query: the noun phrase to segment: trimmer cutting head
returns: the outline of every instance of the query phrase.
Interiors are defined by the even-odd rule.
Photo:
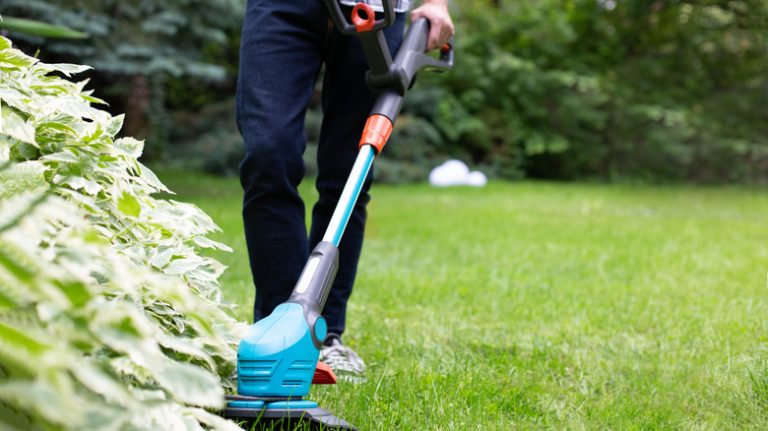
[[[298,398],[272,397],[259,397],[236,395],[229,395],[226,397],[227,407],[220,413],[225,417],[230,419],[241,425],[246,430],[303,430],[307,429],[330,430],[356,430],[356,428],[344,420],[321,408],[315,402]],[[318,362],[311,381],[313,385],[322,384],[336,384],[337,378],[332,369],[326,363]]]
[[[319,349],[326,335],[325,320],[300,296],[296,296],[297,302],[287,302],[277,307],[272,314],[249,327],[239,345],[237,365],[239,395],[227,396],[227,407],[220,413],[225,417],[239,423],[246,430],[300,430],[311,429],[334,430],[356,430],[352,425],[318,406],[316,402],[304,399],[308,394],[311,385],[336,383],[336,377],[329,365],[318,361]],[[313,253],[317,263],[309,265],[305,272],[307,288],[301,288],[304,293],[322,294],[325,289],[321,285],[332,279],[337,263],[337,249],[322,242]]]
[[[302,430],[306,429],[315,430],[358,430],[344,420],[335,416],[330,412],[321,408],[314,401],[296,400],[284,400],[238,396],[227,396],[227,408],[223,411],[223,415],[239,424],[244,430]]]

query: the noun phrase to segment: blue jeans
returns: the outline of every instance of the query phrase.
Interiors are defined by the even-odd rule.
[[[237,123],[244,140],[245,156],[241,164],[240,177],[244,191],[243,216],[250,264],[256,290],[254,321],[270,314],[274,308],[288,298],[313,247],[321,240],[357,154],[358,141],[373,102],[373,97],[365,82],[366,61],[359,41],[355,37],[343,36],[335,29],[322,0],[249,0],[242,33],[237,100]],[[367,179],[340,244],[339,270],[324,309],[330,332],[343,334],[347,304],[351,294],[363,240],[372,173]],[[316,182],[319,198],[313,209],[311,228],[307,237],[304,203],[296,190],[304,175],[303,152],[305,148],[304,117],[320,68],[325,64],[322,95],[323,122],[321,127],[317,157],[318,175]],[[402,42],[405,17],[399,13],[396,22],[384,32],[393,54]]]

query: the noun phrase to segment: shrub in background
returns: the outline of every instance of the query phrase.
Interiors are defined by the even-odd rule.
[[[766,181],[768,157],[768,111],[763,100],[768,91],[767,28],[768,2],[756,0],[717,2],[627,0],[619,2],[584,0],[520,0],[512,1],[462,1],[457,15],[456,68],[441,77],[425,74],[420,79],[430,81],[442,95],[412,111],[437,127],[452,152],[459,148],[470,154],[473,162],[491,166],[502,177],[525,176],[555,178],[623,178],[701,181]],[[417,92],[431,87],[422,85]]]
[[[244,154],[242,140],[236,126],[234,97],[222,101],[205,106],[193,111],[179,111],[174,113],[173,118],[174,127],[170,135],[172,144],[169,148],[169,160],[167,164],[175,168],[199,170],[217,175],[228,176],[238,176],[238,166]]]
[[[222,407],[224,388],[232,387],[227,377],[232,371],[240,327],[222,306],[217,278],[224,268],[217,261],[198,255],[200,248],[227,249],[205,236],[218,228],[209,217],[193,205],[154,198],[151,194],[168,191],[148,169],[137,161],[144,143],[130,138],[114,138],[122,125],[122,116],[114,116],[90,105],[101,102],[84,89],[86,82],[71,82],[58,76],[80,73],[88,67],[66,64],[44,64],[11,47],[10,40],[0,37],[0,428],[58,430],[153,429],[238,429],[235,425],[204,410]]]
[[[233,97],[193,111],[179,111],[175,113],[173,121],[176,126],[171,135],[171,140],[175,143],[169,148],[170,158],[166,164],[174,168],[200,170],[212,174],[232,177],[239,175],[239,166],[244,154],[243,140],[236,126],[235,113],[235,101]],[[317,176],[316,150],[322,116],[318,109],[307,110],[305,125],[306,146],[304,157],[306,176]]]

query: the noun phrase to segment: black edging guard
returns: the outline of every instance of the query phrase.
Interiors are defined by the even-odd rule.
[[[284,429],[293,430],[299,424],[304,423],[308,423],[312,429],[323,430],[349,430],[358,431],[356,428],[344,420],[335,416],[330,412],[324,409],[318,408],[303,410],[292,410],[268,409],[253,416],[240,416],[240,414],[252,414],[254,410],[244,409],[228,409],[224,411],[228,418],[237,422],[242,422],[245,426],[245,430],[250,430],[256,423],[265,425],[267,429],[273,429],[280,430]],[[276,428],[268,425],[281,425]],[[253,429],[262,429],[257,426]]]
[[[349,430],[358,431],[355,427],[346,421],[319,407],[307,409],[270,409],[265,407],[260,409],[246,408],[233,408],[227,407],[221,412],[223,416],[238,423],[244,424],[246,430],[254,429],[258,430],[267,427],[267,429],[284,429],[295,429],[295,425],[302,423],[309,423],[312,429],[327,430]],[[261,397],[251,397],[234,395],[226,395],[227,401],[288,401],[288,398]],[[270,425],[280,425],[280,428],[276,428]]]
[[[280,430],[285,429],[294,430],[297,424],[308,423],[312,429],[323,430],[349,430],[358,431],[355,427],[344,420],[335,416],[330,412],[324,409],[317,407],[315,408],[302,410],[292,409],[266,409],[262,410],[246,409],[225,409],[224,413],[227,418],[245,426],[246,430],[263,428]],[[280,427],[275,427],[270,425],[280,425]]]

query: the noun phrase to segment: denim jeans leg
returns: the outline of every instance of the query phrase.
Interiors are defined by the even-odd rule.
[[[254,321],[264,317],[289,296],[308,256],[308,247],[304,205],[296,189],[305,173],[302,156],[305,146],[304,121],[305,113],[321,63],[328,30],[327,15],[324,4],[317,0],[282,1],[278,0],[250,0],[247,5],[241,41],[240,67],[237,91],[237,122],[244,141],[245,155],[240,168],[240,179],[244,191],[243,217],[250,264],[256,289]]]

